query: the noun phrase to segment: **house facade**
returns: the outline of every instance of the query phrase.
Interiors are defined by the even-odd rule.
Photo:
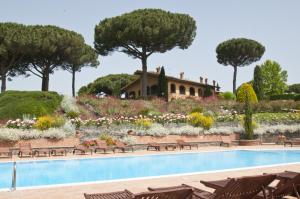
[[[211,95],[216,95],[220,88],[214,80],[212,85],[208,84],[208,79],[203,79],[205,78],[200,77],[199,82],[188,80],[184,78],[184,73],[182,72],[178,78],[170,76],[166,76],[168,87],[168,92],[167,94],[169,102],[173,99],[190,97],[191,98],[202,99],[205,95],[204,96],[205,89],[209,89],[211,91]],[[122,91],[126,93],[127,98],[134,99],[141,97],[141,79],[142,71],[138,70],[134,74],[139,76],[139,78],[122,88]],[[160,72],[160,67],[158,67],[155,72],[148,72],[147,75],[148,80],[147,93],[147,97],[153,97],[157,96],[158,92],[158,79]]]

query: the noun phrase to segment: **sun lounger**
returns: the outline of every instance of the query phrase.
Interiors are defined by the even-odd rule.
[[[295,138],[293,139],[287,140],[284,142],[284,146],[290,145],[292,147],[295,145],[300,145],[300,138]]]
[[[190,143],[183,141],[185,140],[177,140],[177,144],[179,145],[180,150],[185,149],[183,148],[188,147],[191,151],[192,147],[193,146],[197,147],[198,150],[198,146],[199,145]]]
[[[89,148],[85,146],[81,145],[78,145],[74,147],[73,154],[79,154],[77,153],[78,151],[80,155],[85,155],[89,153],[91,153],[92,156],[92,149]]]
[[[232,142],[230,136],[221,136],[221,139],[220,146],[225,146],[229,147],[232,146]]]
[[[224,180],[220,180],[227,183],[221,182],[216,183],[220,186],[215,186],[216,181],[205,182],[201,181],[203,183],[205,183],[205,185],[209,185],[214,184],[212,188],[216,190],[212,193],[184,184],[180,186],[169,187],[159,188],[147,188],[151,191],[165,190],[169,190],[181,188],[185,188],[190,187],[193,191],[193,198],[206,199],[251,199],[259,193],[259,192],[264,191],[264,187],[266,187],[275,179],[276,175],[263,175],[259,176],[255,176],[245,177],[235,179],[233,178]]]
[[[42,148],[38,149],[34,149],[33,152],[33,156],[40,157],[44,157],[49,156],[50,158],[50,149],[48,148]]]
[[[130,191],[126,190],[119,192],[104,193],[96,194],[84,194],[85,198],[86,199],[191,199],[193,194],[193,192],[191,188],[177,188],[179,189],[164,190],[156,191],[144,192],[136,194],[131,193]]]
[[[152,150],[153,149],[157,151],[160,151],[161,149],[161,144],[154,142],[150,142],[152,143],[148,143],[147,150]]]
[[[285,171],[287,172],[278,173],[274,174],[278,177],[275,178],[279,180],[279,183],[274,187],[267,187],[268,192],[267,193],[267,198],[282,198],[285,196],[290,196],[292,195],[299,199],[300,199],[300,195],[299,191],[300,185],[300,173]],[[262,199],[264,198],[261,193],[260,195],[256,196],[256,199]]]
[[[19,146],[19,151],[18,156],[21,157],[28,156],[26,157],[30,156],[33,156],[33,153],[32,148],[30,143],[20,143]]]
[[[96,140],[95,143],[96,143],[96,147],[94,148],[94,152],[97,153],[99,151],[103,151],[105,154],[106,152],[108,148],[108,147],[105,141],[101,140]]]
[[[125,150],[127,149],[132,150],[130,151],[134,152],[134,150],[132,146],[125,145],[123,142],[117,141],[116,140],[115,147],[113,149],[114,154],[116,151],[117,150],[121,150],[123,152],[127,151]]]
[[[12,158],[12,152],[9,147],[0,147],[0,158]]]
[[[209,198],[210,198],[214,195],[216,196],[212,198],[221,198],[244,199],[250,199],[254,197],[260,193],[258,192],[262,192],[264,198],[265,197],[266,199],[266,192],[265,188],[272,182],[273,182],[276,177],[276,175],[275,175],[269,174],[271,175],[264,175],[244,177],[233,179],[234,178],[226,179],[225,182],[227,183],[222,183],[222,181],[199,181],[204,185],[215,189],[216,190],[212,193],[204,191],[203,192],[198,194],[199,197],[204,199]]]
[[[52,148],[50,152],[52,154],[50,155],[57,156],[66,156],[67,154],[67,150],[64,148]]]

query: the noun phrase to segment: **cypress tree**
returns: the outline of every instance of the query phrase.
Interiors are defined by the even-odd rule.
[[[260,66],[256,66],[254,70],[253,84],[253,88],[256,94],[258,99],[261,100],[264,98],[263,85],[263,81],[262,72]]]
[[[247,139],[252,140],[253,138],[253,133],[252,116],[252,110],[251,103],[247,92],[246,96],[245,105],[245,111],[244,124],[245,134],[246,132]]]
[[[160,73],[158,79],[158,97],[162,97],[167,99],[168,90],[167,81],[165,74],[165,71],[163,66],[160,71]]]

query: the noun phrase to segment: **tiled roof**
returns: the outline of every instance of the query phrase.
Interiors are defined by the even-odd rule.
[[[176,82],[180,82],[186,84],[191,84],[197,86],[206,86],[215,87],[212,85],[206,84],[194,81],[183,79],[177,78],[172,76],[168,76],[166,75],[167,80],[171,80]],[[159,73],[153,72],[147,72],[147,75],[151,77],[151,76],[154,77],[158,77],[159,75]],[[133,84],[140,80],[140,78],[137,79],[123,87],[122,90],[126,89],[127,88]],[[138,70],[133,74],[137,75],[141,75],[142,73],[142,71],[141,70]]]

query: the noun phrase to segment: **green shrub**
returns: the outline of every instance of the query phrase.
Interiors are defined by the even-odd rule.
[[[240,102],[245,102],[246,98],[247,94],[249,98],[249,100],[251,103],[256,103],[258,102],[257,97],[253,88],[251,84],[244,83],[244,85],[243,83],[239,89],[238,88],[237,95],[237,101]]]
[[[190,113],[202,113],[203,112],[203,108],[201,107],[195,107],[195,109],[194,107]]]
[[[62,97],[55,92],[28,91],[6,91],[0,95],[0,119],[13,119],[22,118],[24,114],[33,115],[37,117],[47,115],[51,115],[59,108]]]
[[[289,85],[288,87],[288,91],[287,92],[291,93],[295,93],[300,94],[300,84],[292,84],[294,85]]]
[[[226,100],[235,100],[236,98],[236,97],[233,93],[228,91],[229,92],[224,92],[223,95],[223,99]]]
[[[295,96],[294,100],[296,101],[300,101],[300,94],[299,94]],[[300,107],[300,106],[299,105],[299,107]]]
[[[290,94],[286,94],[274,95],[270,96],[270,100],[294,100],[296,95],[297,94],[288,93]]]
[[[79,115],[79,113],[74,111],[69,111],[71,112],[67,112],[66,116],[69,118],[73,119],[78,117]]]

